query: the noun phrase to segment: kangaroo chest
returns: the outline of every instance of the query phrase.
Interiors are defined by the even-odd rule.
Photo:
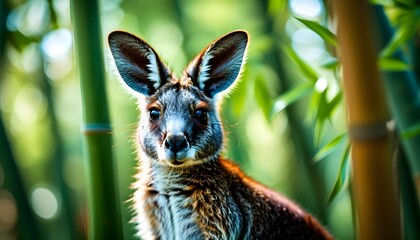
[[[138,202],[137,206],[141,208],[137,210],[140,226],[143,236],[150,236],[150,239],[216,239],[239,239],[241,235],[243,218],[240,208],[233,196],[226,194],[227,192],[216,188],[199,186],[187,181],[183,184],[182,177],[174,179],[155,179],[137,190],[136,195]]]

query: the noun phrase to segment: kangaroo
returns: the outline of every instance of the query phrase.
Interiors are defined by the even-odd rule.
[[[248,34],[244,31],[234,31],[216,40],[207,47],[188,65],[181,78],[176,78],[161,60],[155,50],[143,40],[127,32],[117,31],[110,33],[108,41],[115,64],[123,83],[138,99],[141,113],[136,138],[139,161],[139,172],[136,176],[137,181],[133,185],[135,192],[133,197],[135,213],[135,221],[139,236],[143,239],[183,240],[189,239],[333,239],[317,220],[285,197],[267,188],[244,174],[237,165],[222,156],[224,134],[218,111],[218,106],[223,95],[233,86],[241,72],[248,44]]]

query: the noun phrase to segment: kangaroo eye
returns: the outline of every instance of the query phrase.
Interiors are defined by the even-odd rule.
[[[197,109],[194,114],[194,118],[200,122],[200,123],[205,124],[207,121],[207,111],[206,111],[202,109]]]
[[[156,109],[151,109],[149,112],[150,119],[152,120],[156,120],[160,118],[160,111]]]

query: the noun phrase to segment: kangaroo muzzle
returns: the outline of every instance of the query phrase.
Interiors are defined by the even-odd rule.
[[[184,133],[180,132],[170,132],[166,134],[166,137],[163,143],[163,146],[165,150],[166,155],[169,156],[165,159],[170,163],[176,165],[177,165],[181,164],[187,160],[187,156],[186,155],[190,147],[189,143]]]

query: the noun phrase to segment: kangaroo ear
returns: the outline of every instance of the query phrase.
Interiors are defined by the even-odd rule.
[[[204,92],[207,96],[212,97],[216,94],[225,90],[231,86],[238,77],[241,71],[244,62],[245,54],[248,42],[248,34],[244,31],[234,31],[216,40],[203,50],[190,64],[186,71],[186,73],[191,79],[194,85]]]
[[[171,75],[168,69],[160,60],[153,48],[143,40],[131,34],[120,31],[115,31],[110,33],[108,39],[109,45],[118,71],[121,77],[128,87],[134,91],[142,94],[148,96],[152,94],[166,82]]]

